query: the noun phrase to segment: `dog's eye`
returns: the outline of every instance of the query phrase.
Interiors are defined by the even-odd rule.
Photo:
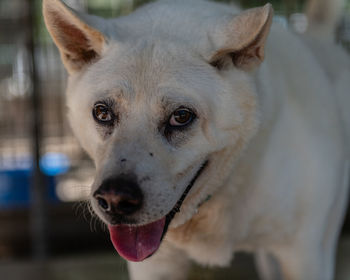
[[[193,121],[195,117],[195,114],[190,110],[186,108],[179,108],[172,114],[169,120],[169,125],[172,127],[179,127],[187,125]]]
[[[93,116],[96,121],[103,124],[112,124],[114,120],[114,114],[110,108],[106,104],[98,103],[97,105],[96,103],[93,109]]]

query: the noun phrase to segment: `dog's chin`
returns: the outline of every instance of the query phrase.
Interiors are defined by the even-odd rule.
[[[197,179],[202,174],[209,161],[205,161],[201,166],[187,187],[184,192],[171,211],[167,215],[156,221],[144,225],[126,224],[110,225],[108,226],[110,237],[114,247],[120,255],[128,261],[139,262],[149,257],[155,253],[159,247],[168,229],[168,228],[176,213],[180,212],[181,206],[187,195]]]

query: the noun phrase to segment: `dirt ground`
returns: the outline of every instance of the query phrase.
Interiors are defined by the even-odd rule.
[[[97,280],[101,279],[106,280],[128,280],[126,263],[113,252],[93,255],[81,255],[72,257],[53,259],[43,263],[38,263],[27,261],[10,261],[0,262],[0,280]],[[193,265],[190,275],[189,280],[222,280],[233,279],[258,280],[253,264],[253,258],[249,255],[239,254],[232,263],[231,267],[227,268],[208,269]],[[350,280],[350,237],[341,239],[338,252],[336,280]]]

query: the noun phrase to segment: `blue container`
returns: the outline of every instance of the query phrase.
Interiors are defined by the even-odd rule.
[[[31,187],[33,183],[33,169],[31,166],[31,160],[27,158],[27,159],[16,160],[16,161],[11,160],[6,162],[0,169],[0,208],[4,209],[25,208],[29,208],[31,201]],[[50,172],[44,172],[44,182],[46,186],[47,202],[54,203],[59,201],[55,191],[56,185],[56,180],[54,175],[49,174],[46,174]],[[56,174],[57,173],[51,172],[52,174]]]

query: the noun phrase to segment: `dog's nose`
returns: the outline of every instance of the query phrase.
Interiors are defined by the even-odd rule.
[[[137,182],[133,176],[122,175],[117,177],[106,179],[99,188],[93,195],[97,201],[100,209],[107,214],[113,217],[115,215],[129,215],[133,214],[141,208],[143,200],[143,194]]]

